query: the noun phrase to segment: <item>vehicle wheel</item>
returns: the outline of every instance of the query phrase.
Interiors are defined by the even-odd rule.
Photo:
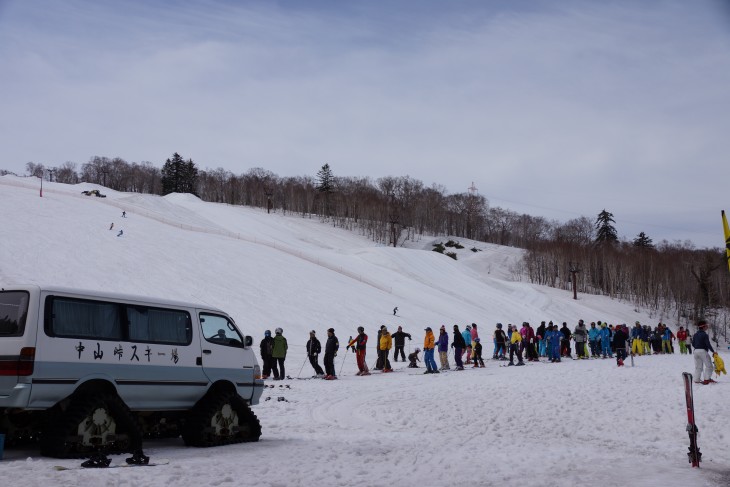
[[[238,394],[227,392],[220,392],[207,395],[194,407],[185,423],[182,436],[187,446],[207,447],[258,440],[261,434],[261,427],[257,418],[246,403]]]
[[[82,394],[72,399],[66,411],[58,414],[45,430],[41,440],[41,455],[62,458],[78,458],[85,457],[97,452],[108,453],[117,453],[132,452],[142,447],[142,437],[140,429],[134,416],[119,397],[113,394],[99,392]]]

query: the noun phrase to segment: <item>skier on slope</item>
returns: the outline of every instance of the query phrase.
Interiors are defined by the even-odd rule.
[[[608,327],[604,321],[601,326],[599,333],[602,352],[602,357],[605,358],[609,357],[613,359],[613,355],[611,345],[611,332]]]
[[[360,326],[357,329],[358,335],[348,343],[348,347],[352,347],[352,348],[356,355],[356,360],[358,368],[358,372],[356,375],[362,376],[366,375],[370,375],[370,373],[366,363],[366,348],[368,337],[364,331],[364,327]]]
[[[482,346],[480,342],[481,341],[479,337],[477,337],[473,345],[473,368],[479,367],[484,368],[485,366],[484,361],[482,357]]]
[[[329,328],[327,331],[328,338],[325,347],[324,363],[325,367],[325,373],[324,380],[337,380],[334,362],[334,358],[336,357],[339,346],[338,338],[336,337],[334,328]]]
[[[325,376],[324,372],[318,363],[318,356],[321,352],[321,345],[319,341],[316,337],[316,333],[313,329],[310,332],[310,337],[306,345],[307,355],[310,363],[314,370],[316,377],[321,378]]]
[[[410,334],[403,332],[402,327],[399,325],[397,331],[391,335],[393,340],[395,349],[394,354],[394,361],[397,362],[399,353],[400,353],[402,359],[405,363],[405,356],[404,352],[405,338],[408,338],[409,342],[412,339]]]
[[[502,328],[502,323],[497,323],[494,334],[495,351],[494,352],[493,359],[506,360],[505,355],[506,351],[505,347],[507,338]]]

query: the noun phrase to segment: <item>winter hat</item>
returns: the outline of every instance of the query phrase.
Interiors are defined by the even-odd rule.
[[[271,336],[271,331],[269,330],[265,330],[265,336]]]
[[[440,331],[441,330],[445,331],[445,325],[443,325],[440,327]]]
[[[475,340],[476,343],[479,343],[480,342],[480,338],[478,336]]]
[[[329,333],[333,333],[335,332],[334,328],[329,328],[328,331]]]
[[[476,323],[472,323],[472,327],[475,328],[477,328],[477,324]]]
[[[419,353],[421,351],[420,348],[416,348],[415,351],[415,353]]]
[[[700,328],[706,328],[708,325],[706,320],[702,319],[697,323],[697,327]]]
[[[283,329],[280,327],[279,327],[275,329],[275,333],[277,334],[281,334],[283,333]]]
[[[466,328],[466,330],[470,330],[471,329],[470,325],[467,325]]]
[[[423,330],[428,331],[432,331],[432,328],[431,327],[427,327]]]
[[[455,331],[458,331],[458,325],[455,324],[453,327],[454,332]]]
[[[311,334],[316,334],[315,330],[311,330],[310,333]]]
[[[501,323],[497,323],[496,327],[497,329],[501,329],[502,328],[502,324]]]
[[[357,330],[359,333],[363,333],[364,331],[364,327],[360,326],[357,329]]]

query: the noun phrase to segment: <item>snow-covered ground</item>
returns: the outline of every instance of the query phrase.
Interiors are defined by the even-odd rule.
[[[313,219],[203,202],[189,195],[158,196],[119,193],[89,184],[71,186],[45,182],[43,199],[38,197],[38,179],[0,176],[0,284],[43,283],[205,302],[228,311],[257,344],[265,330],[281,326],[289,342],[287,375],[311,377],[304,350],[310,328],[324,341],[326,328],[334,327],[343,347],[336,360],[340,381],[292,380],[273,382],[254,411],[262,421],[263,435],[259,443],[204,449],[185,448],[180,440],[147,441],[145,448],[150,457],[171,459],[169,466],[131,469],[54,471],[52,465],[76,465],[79,461],[42,458],[34,450],[6,449],[0,470],[3,486],[75,485],[184,486],[213,485],[302,486],[444,486],[448,485],[563,486],[581,485],[682,486],[730,486],[730,426],[727,420],[730,385],[724,376],[716,386],[695,386],[695,400],[704,468],[694,471],[687,462],[686,418],[681,372],[693,370],[692,358],[680,355],[637,357],[635,366],[618,369],[612,360],[530,364],[522,368],[504,367],[488,359],[486,368],[428,376],[397,361],[395,373],[357,377],[354,354],[345,352],[343,343],[362,324],[371,338],[368,363],[374,362],[374,339],[378,325],[401,326],[414,337],[406,349],[422,346],[423,328],[479,323],[487,357],[492,355],[491,334],[495,324],[567,320],[572,329],[579,320],[655,324],[659,319],[624,303],[597,296],[579,296],[514,280],[514,267],[521,257],[521,250],[462,240],[458,261],[430,251],[432,243],[449,239],[423,238],[398,249],[377,245],[362,236]],[[81,190],[99,188],[108,198],[82,196]]]

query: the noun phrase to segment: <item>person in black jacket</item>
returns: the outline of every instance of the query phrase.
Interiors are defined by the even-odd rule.
[[[570,341],[572,334],[568,327],[566,322],[563,322],[562,329],[561,327],[559,331],[562,333],[563,337],[561,341],[561,356],[571,358]]]
[[[321,351],[321,345],[318,339],[316,338],[314,329],[310,333],[310,338],[306,345],[307,354],[309,361],[313,368],[317,377],[322,377],[325,375],[324,372],[318,363],[318,356]]]
[[[397,363],[399,351],[403,362],[406,360],[404,352],[404,346],[406,337],[411,341],[411,335],[402,331],[402,327],[398,326],[397,332],[392,334],[392,338],[394,342],[395,353],[394,354],[394,361]]]
[[[698,330],[692,338],[693,355],[695,364],[695,372],[694,383],[709,384],[716,381],[711,378],[714,368],[709,352],[715,352],[711,345],[710,339],[706,332],[708,325],[705,320],[700,320],[697,325]],[[705,381],[702,380],[703,366]]]
[[[466,347],[466,343],[460,331],[459,330],[458,325],[454,325],[453,328],[454,338],[451,344],[451,347],[454,348],[454,357],[456,364],[456,370],[464,370],[462,358],[462,352]]]
[[[275,361],[272,357],[273,345],[273,340],[270,330],[266,330],[264,339],[260,342],[260,350],[263,366],[263,370],[262,379],[268,379],[273,370],[274,379],[278,381],[279,375],[278,368]]]
[[[325,375],[324,379],[329,380],[337,379],[335,371],[334,360],[335,357],[339,348],[339,343],[337,337],[335,336],[333,327],[327,330],[328,338],[325,347],[324,363],[325,367]]]
[[[612,345],[616,354],[617,365],[620,367],[624,365],[624,361],[626,357],[626,343],[629,337],[623,326],[617,325],[614,331]]]

